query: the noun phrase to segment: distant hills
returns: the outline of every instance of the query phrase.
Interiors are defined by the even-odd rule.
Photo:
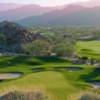
[[[59,6],[55,7],[40,7],[42,6],[31,4],[33,5],[17,4],[9,4],[1,5],[0,8],[2,8],[2,10],[0,10],[0,21],[8,20],[9,21],[15,21],[21,24],[26,26],[33,25],[100,25],[100,1],[98,0],[89,0],[91,1],[84,2],[80,2],[72,4]]]
[[[79,6],[73,6],[69,9],[71,10],[69,12],[68,8],[63,9],[63,10],[47,13],[40,16],[34,16],[27,18],[24,19],[19,21],[20,24],[27,25],[100,25],[100,7],[88,8],[83,7]],[[71,9],[72,8],[74,9]]]
[[[4,3],[0,3],[0,13],[6,11],[17,8],[24,6],[24,4],[18,4],[10,3],[6,4]],[[1,15],[0,14],[0,16],[1,16]]]
[[[16,7],[13,9],[9,9],[5,11],[1,12],[0,13],[0,21],[7,20],[9,21],[21,19],[31,16],[39,15],[43,14],[47,12],[49,12],[55,9],[51,7],[43,7],[36,5],[23,5],[19,7],[17,5],[17,9]]]
[[[99,14],[100,10],[100,7],[95,7],[93,8],[86,8],[82,9],[79,11],[69,14],[67,14],[58,18],[51,21],[50,24],[55,24],[53,25],[57,24],[70,25],[94,25],[92,26],[96,25],[100,25],[100,12]]]

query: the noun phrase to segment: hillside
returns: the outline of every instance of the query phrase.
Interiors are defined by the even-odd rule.
[[[32,42],[32,41],[37,39],[41,39],[43,38],[44,40],[44,37],[39,34],[36,34],[32,33],[26,28],[16,23],[12,22],[5,21],[1,23],[0,24],[0,52],[11,52],[18,53],[22,51],[22,45],[28,43]]]
[[[27,17],[32,16],[44,14],[44,13],[49,12],[57,8],[49,7],[40,7],[42,6],[31,4],[33,5],[25,5],[18,8],[13,8],[15,9],[11,8],[13,9],[7,9],[9,10],[0,12],[0,21],[7,20],[11,21],[14,20],[22,19]]]
[[[56,24],[71,25],[92,25],[90,26],[94,25],[92,26],[96,25],[100,25],[100,12],[99,14],[100,10],[100,7],[97,7],[93,8],[87,8],[77,12],[67,15],[61,17],[57,19],[55,19],[49,23],[52,24]]]
[[[27,18],[25,18],[25,19],[18,21],[24,25],[60,25],[58,24],[63,25],[92,25],[90,26],[95,25],[100,25],[100,12],[99,14],[100,10],[100,7],[88,8],[84,8],[83,10],[83,7],[81,7],[79,8],[78,7],[80,6],[76,6],[77,9],[75,11],[75,7],[73,10],[69,12],[71,12],[72,13],[68,13],[69,9],[67,12],[67,9],[65,9],[58,11],[52,12],[39,16],[35,16]]]
[[[6,3],[0,3],[0,13],[6,11],[13,9],[19,8],[23,6],[24,6],[24,4],[20,4],[8,3],[4,4]]]
[[[46,25],[51,24],[51,22],[55,19],[61,18],[62,16],[66,16],[70,14],[72,14],[81,10],[85,8],[84,7],[76,5],[69,5],[64,8],[60,10],[55,10],[51,12],[43,14],[43,15],[37,16],[33,16],[17,21],[21,24],[26,25]],[[54,21],[52,24],[53,24],[56,22]]]

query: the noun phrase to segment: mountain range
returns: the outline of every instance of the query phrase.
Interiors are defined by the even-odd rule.
[[[26,6],[24,4],[20,4],[8,3],[4,4],[6,3],[0,3],[0,13],[6,11],[17,8],[24,6]]]
[[[74,5],[69,7],[67,6],[66,8],[65,8],[61,10],[44,14],[39,16],[34,16],[26,18],[22,20],[17,21],[20,23],[20,24],[30,26],[35,25],[39,26],[37,25],[82,25],[87,26],[85,25],[94,26],[100,25],[100,7],[87,8],[85,7]],[[68,9],[69,8],[69,11]]]
[[[55,10],[48,13],[42,14],[44,15],[37,16],[33,16],[17,21],[21,24],[26,25],[47,25],[56,24],[55,21],[56,20],[59,18],[64,17],[62,16],[67,16],[74,13],[75,12],[77,12],[83,9],[84,9],[84,7],[75,5],[69,5],[67,6],[63,9],[59,10]]]
[[[99,15],[100,9],[100,1],[98,0],[89,0],[91,1],[84,2],[80,2],[72,4],[59,6],[55,7],[43,7],[38,5],[30,4],[32,5],[18,4],[7,4],[0,6],[1,9],[2,7],[2,12],[0,9],[0,21],[6,20],[11,21],[15,21],[23,25],[59,25],[57,24],[64,25],[100,25],[100,13]]]
[[[8,8],[10,9],[0,12],[0,19],[1,21],[6,20],[12,21],[13,20],[17,20],[15,19],[19,20],[17,19],[22,19],[26,17],[38,15],[45,14],[43,13],[49,12],[55,9],[52,7],[42,7],[38,5],[32,5],[34,4],[30,5],[24,5],[20,6],[16,5],[18,6],[12,9]]]

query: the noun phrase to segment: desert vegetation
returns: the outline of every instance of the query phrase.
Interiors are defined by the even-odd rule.
[[[42,93],[40,91],[34,92],[29,92],[27,93],[23,92],[25,93],[14,91],[12,92],[11,92],[5,95],[0,97],[0,100],[49,100],[48,97],[47,97]]]

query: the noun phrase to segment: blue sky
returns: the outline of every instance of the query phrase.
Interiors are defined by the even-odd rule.
[[[18,3],[31,4],[38,4],[44,6],[53,6],[66,4],[80,1],[89,1],[87,0],[0,0],[0,3]]]

